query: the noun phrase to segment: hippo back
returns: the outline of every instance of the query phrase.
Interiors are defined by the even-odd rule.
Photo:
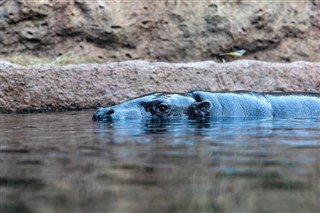
[[[301,118],[320,117],[320,93],[261,93],[244,91],[226,92],[215,92],[193,91],[187,93],[198,102],[204,100],[208,100],[212,105],[210,112],[210,116],[215,117],[242,117],[287,118]]]
[[[265,93],[264,95],[271,104],[272,108],[273,117],[278,118],[305,118],[320,117],[320,94],[316,93]]]
[[[187,94],[193,97],[197,102],[207,100],[212,104],[210,112],[210,117],[272,117],[272,109],[271,105],[265,97],[259,93],[253,92],[246,92],[242,91],[234,92],[212,92],[196,91],[192,91]]]

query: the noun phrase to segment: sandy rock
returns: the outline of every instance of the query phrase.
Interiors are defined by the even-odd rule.
[[[173,63],[137,61],[129,61],[117,63],[72,65],[60,67],[52,65],[41,65],[24,67],[6,62],[0,60],[0,112],[9,112],[54,111],[95,108],[121,102],[130,98],[157,91],[178,92],[186,92],[192,90],[206,90],[210,91],[233,90],[272,91],[299,91],[320,92],[320,63],[304,62],[282,63],[274,63],[249,60],[241,60],[228,63],[218,63],[211,61],[188,63]]]
[[[58,56],[71,51],[105,62],[137,59],[178,62],[213,60],[218,53],[243,48],[249,51],[245,59],[285,62],[301,60],[308,61],[320,61],[320,4],[318,0],[298,1],[247,1],[213,1],[209,0],[195,1],[184,0],[168,1],[159,1],[143,0],[135,1],[73,0],[44,0],[38,1],[0,0],[0,56],[8,55],[12,53],[20,52],[43,56]]]

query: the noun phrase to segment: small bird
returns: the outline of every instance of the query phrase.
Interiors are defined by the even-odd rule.
[[[238,50],[226,53],[220,53],[219,56],[226,56],[237,57],[241,57],[244,53],[248,52],[246,50],[242,49],[240,50]]]

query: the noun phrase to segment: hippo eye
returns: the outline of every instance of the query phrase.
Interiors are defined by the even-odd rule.
[[[170,109],[168,105],[164,103],[162,103],[160,104],[155,107],[155,111],[160,112],[158,113],[166,114],[170,112]]]

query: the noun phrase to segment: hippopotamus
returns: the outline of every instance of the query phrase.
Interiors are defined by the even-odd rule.
[[[164,117],[182,117],[186,116],[190,117],[191,113],[187,111],[195,104],[194,98],[188,95],[183,94],[171,93],[153,93],[147,95],[132,99],[116,105],[109,107],[104,108],[100,108],[95,112],[93,116],[93,120],[123,119],[133,118]],[[205,101],[209,108],[210,103],[208,101]]]
[[[169,118],[173,117],[202,118],[206,117],[217,118],[307,118],[311,118],[320,117],[320,93],[308,93],[304,92],[294,93],[262,93],[246,91],[222,92],[191,91],[185,94],[179,93],[153,93],[138,97],[110,107],[100,108],[95,112],[92,118],[95,121],[125,119],[148,118]]]

